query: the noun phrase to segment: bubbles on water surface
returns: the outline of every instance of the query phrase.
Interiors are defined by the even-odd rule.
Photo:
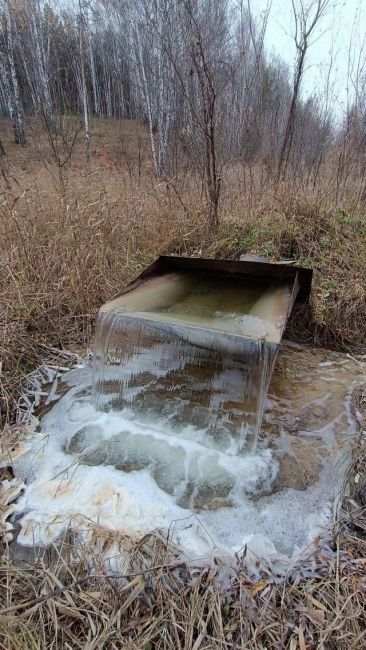
[[[217,450],[209,450],[198,442],[184,438],[168,435],[161,430],[144,426],[133,420],[118,418],[108,427],[108,414],[103,424],[90,424],[79,429],[74,433],[65,447],[67,453],[78,454],[79,462],[86,465],[110,465],[123,472],[148,470],[160,488],[174,497],[175,502],[183,508],[191,508],[198,510],[234,505],[231,497],[234,486],[241,486],[246,494],[258,493],[260,489],[268,489],[275,475],[277,466],[269,452],[260,456],[250,455],[231,457]]]
[[[142,535],[157,527],[168,529],[173,521],[184,522],[179,530],[179,540],[191,557],[209,553],[209,547],[197,527],[199,521],[213,541],[215,548],[233,552],[247,543],[258,550],[266,548],[270,557],[272,550],[289,555],[309,541],[330,519],[332,502],[340,488],[347,465],[347,445],[357,429],[351,413],[350,393],[353,384],[362,378],[363,368],[346,357],[320,351],[289,347],[282,350],[270,385],[259,442],[255,453],[242,452],[234,456],[203,443],[204,432],[187,425],[183,430],[169,430],[169,422],[157,418],[149,424],[136,419],[133,412],[126,407],[123,415],[113,410],[99,411],[92,403],[90,370],[71,371],[70,376],[71,388],[42,419],[40,432],[34,439],[31,452],[18,465],[18,472],[29,484],[17,507],[21,518],[20,542],[45,544],[55,540],[72,519],[78,527],[90,521],[134,535]],[[82,378],[84,385],[80,387],[78,377]],[[195,512],[195,519],[188,519]]]

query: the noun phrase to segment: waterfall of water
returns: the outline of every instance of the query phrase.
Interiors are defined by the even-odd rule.
[[[82,462],[111,464],[125,471],[149,467],[159,485],[169,493],[181,491],[181,503],[203,501],[208,492],[215,492],[216,498],[226,498],[235,479],[228,457],[255,451],[262,415],[264,399],[276,355],[290,296],[289,288],[283,285],[271,286],[263,285],[244,287],[242,278],[208,275],[198,278],[191,274],[173,273],[150,280],[102,307],[97,320],[93,389],[96,406],[101,411],[118,411],[121,417],[121,430],[104,444],[97,430],[82,429],[72,438],[70,450],[82,453],[87,447],[88,451]]]
[[[133,315],[111,312],[100,315],[95,363],[94,395],[99,410],[116,409],[144,424],[152,424],[157,421],[163,424],[165,433],[197,440],[204,446],[235,454],[244,449],[253,450],[256,444],[261,418],[264,396],[278,347],[277,343],[248,339],[238,336],[198,327],[164,322]]]

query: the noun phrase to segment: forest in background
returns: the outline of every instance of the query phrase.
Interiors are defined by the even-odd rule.
[[[294,0],[289,24],[293,24],[294,68],[289,70],[282,61],[267,53],[264,43],[270,7],[257,19],[251,11],[250,2],[222,0],[82,0],[72,3],[2,0],[0,30],[0,109],[3,116],[10,118],[16,143],[26,146],[27,134],[35,117],[47,137],[51,156],[63,184],[63,171],[69,164],[77,138],[83,135],[86,160],[91,155],[91,118],[137,119],[148,128],[152,167],[155,177],[180,180],[189,174],[199,178],[205,194],[208,222],[212,230],[217,229],[223,184],[230,184],[230,173],[234,168],[241,180],[241,191],[249,197],[272,186],[275,195],[280,184],[286,183],[293,194],[309,190],[319,206],[340,206],[360,210],[366,202],[366,46],[357,50],[351,41],[348,45],[348,78],[342,80],[349,91],[347,104],[342,115],[334,114],[335,94],[331,64],[322,87],[303,98],[302,87],[309,49],[321,33],[324,19],[331,9],[331,0]],[[2,137],[1,154],[7,154]]]

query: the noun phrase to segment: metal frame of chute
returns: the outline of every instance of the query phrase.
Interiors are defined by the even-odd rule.
[[[214,259],[161,255],[146,268],[130,283],[112,297],[115,298],[128,293],[150,279],[172,272],[187,271],[232,275],[259,281],[287,281],[291,287],[291,296],[285,320],[282,327],[281,336],[282,337],[295,302],[306,305],[309,301],[311,291],[312,275],[311,269],[287,263],[275,263],[254,259]]]

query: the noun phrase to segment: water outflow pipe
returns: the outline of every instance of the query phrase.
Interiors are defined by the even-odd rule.
[[[280,324],[280,337],[281,339],[295,302],[304,304],[308,303],[311,291],[313,269],[297,266],[291,262],[273,263],[262,257],[243,254],[239,252],[236,260],[220,259],[191,258],[174,256],[160,256],[127,286],[114,296],[107,305],[112,305],[117,299],[122,298],[128,312],[135,311],[139,301],[135,296],[135,290],[143,286],[148,281],[161,278],[166,275],[176,273],[194,274],[198,281],[203,274],[229,276],[242,280],[243,286],[254,285],[261,283],[273,284],[286,283],[290,289],[290,300],[285,302],[281,299],[280,292],[272,292],[274,315],[276,322]],[[252,314],[259,317],[264,315],[264,306],[268,312],[268,303],[264,294],[253,308]],[[146,287],[144,300],[148,303],[144,310],[149,309],[156,298],[149,296],[150,288]],[[163,300],[169,302],[169,290]]]
[[[287,262],[277,263],[268,262],[265,257],[249,256],[239,253],[238,259],[213,259],[173,256],[160,256],[129,284],[111,298],[116,298],[130,292],[146,281],[165,274],[183,271],[196,273],[198,278],[202,273],[210,273],[232,275],[253,282],[260,280],[275,281],[288,281],[292,286],[292,297],[291,312],[294,302],[305,303],[309,301],[313,273],[312,269],[299,266]]]
[[[280,342],[295,301],[307,303],[310,294],[312,270],[284,263],[278,264],[255,260],[216,260],[170,256],[160,256],[118,295],[101,307],[97,321],[94,390],[97,406],[102,410],[114,409],[131,413],[142,424],[157,421],[169,437],[179,435],[198,441],[205,446],[233,455],[255,447],[261,422],[264,401]]]

